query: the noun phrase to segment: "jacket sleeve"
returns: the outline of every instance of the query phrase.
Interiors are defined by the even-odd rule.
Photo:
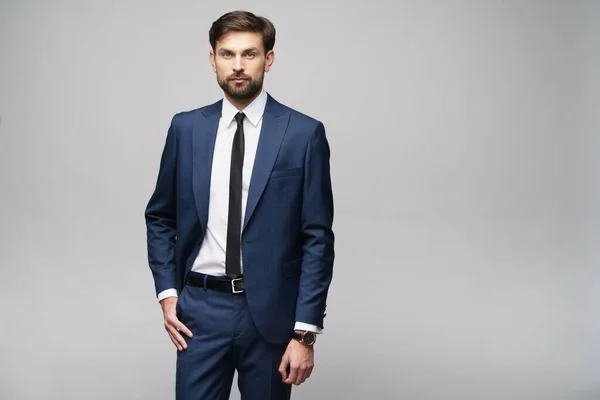
[[[304,174],[303,202],[301,219],[303,238],[303,257],[299,293],[296,309],[296,320],[322,328],[325,312],[327,295],[332,278],[334,257],[334,234],[332,229],[334,209],[330,170],[330,150],[323,124],[319,122],[309,141],[305,157]]]
[[[147,242],[148,262],[154,278],[155,290],[157,294],[165,290],[176,288],[176,259],[175,252],[177,203],[176,192],[177,138],[175,128],[174,117],[168,130],[161,158],[155,187],[145,210],[145,219],[147,230]]]

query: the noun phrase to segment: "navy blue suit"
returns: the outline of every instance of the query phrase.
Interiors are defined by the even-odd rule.
[[[242,234],[245,292],[234,300],[224,293],[210,295],[217,297],[205,298],[204,310],[192,309],[192,301],[200,300],[200,296],[208,296],[203,289],[193,291],[183,284],[202,243],[208,219],[209,193],[213,150],[221,111],[221,101],[205,107],[175,115],[168,130],[155,189],[146,208],[148,255],[157,293],[174,287],[181,293],[177,313],[189,324],[210,339],[199,345],[197,368],[192,360],[185,361],[177,367],[199,369],[195,382],[211,375],[202,371],[219,364],[217,357],[224,357],[239,368],[243,360],[204,351],[217,342],[211,342],[210,328],[219,329],[216,315],[209,315],[229,301],[245,303],[246,310],[232,317],[253,325],[258,339],[264,341],[263,348],[277,348],[279,356],[291,337],[295,320],[322,327],[334,261],[333,202],[329,163],[330,153],[323,123],[281,104],[269,95],[266,103],[260,137],[250,184]],[[260,359],[272,357],[266,353],[251,355]],[[177,392],[183,397],[192,398],[190,393]],[[221,374],[226,384],[231,375]],[[229,398],[221,393],[213,398]]]

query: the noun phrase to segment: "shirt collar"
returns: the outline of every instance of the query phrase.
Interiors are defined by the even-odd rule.
[[[261,119],[264,112],[267,100],[267,94],[263,89],[258,97],[243,110],[243,112],[250,123],[256,127]],[[239,110],[225,97],[223,97],[222,107],[222,111],[221,115],[226,126],[229,127]]]

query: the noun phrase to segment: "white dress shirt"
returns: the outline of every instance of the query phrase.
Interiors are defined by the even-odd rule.
[[[191,268],[192,271],[198,272],[209,275],[222,276],[226,275],[225,265],[229,193],[230,167],[232,143],[237,126],[235,115],[240,111],[224,97],[222,103],[222,110],[215,142],[211,178],[208,221],[204,238],[199,252]],[[267,93],[263,90],[259,96],[243,110],[245,117],[243,122],[245,145],[242,184],[242,221],[244,220],[249,186],[261,129],[267,98]],[[321,333],[321,329],[314,325],[296,321],[295,329],[306,330]],[[167,297],[177,296],[177,289],[167,289],[158,294],[159,301]]]

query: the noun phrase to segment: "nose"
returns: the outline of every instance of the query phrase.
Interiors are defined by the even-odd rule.
[[[235,59],[233,67],[234,71],[239,72],[244,70],[244,67],[242,62],[242,58],[241,56],[237,56]]]

